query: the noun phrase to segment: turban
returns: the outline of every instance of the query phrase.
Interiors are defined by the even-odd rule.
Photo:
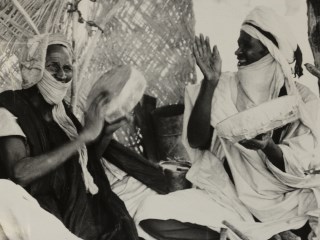
[[[28,88],[38,83],[42,78],[44,74],[45,64],[46,55],[48,46],[58,44],[65,46],[68,50],[71,57],[73,57],[72,45],[67,39],[65,35],[58,33],[52,34],[43,34],[37,35],[27,40],[27,41],[23,49],[24,53],[21,60],[21,72],[23,81],[22,84],[22,88]]]
[[[283,64],[278,61],[285,59],[287,63],[291,63],[296,61],[295,72],[299,77],[302,75],[302,54],[297,42],[288,25],[283,18],[278,15],[271,9],[263,6],[259,6],[252,10],[247,16],[244,21],[242,26],[242,30],[243,30],[253,37],[259,39],[268,49],[271,55],[278,55],[277,53],[271,54],[274,52],[273,48],[276,47],[281,54],[283,59],[276,59],[280,56],[273,56],[280,64]]]
[[[48,46],[53,45],[57,45],[55,44],[62,45],[67,48],[68,51],[71,57],[73,58],[73,56],[72,43],[68,40],[64,34],[59,33],[55,33],[53,34],[49,34],[48,42]]]

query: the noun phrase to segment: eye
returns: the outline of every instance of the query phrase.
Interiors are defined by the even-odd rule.
[[[59,68],[60,67],[56,64],[54,63],[50,63],[46,65],[46,70],[50,71],[51,72],[57,72]]]
[[[63,67],[63,70],[66,72],[72,72],[73,71],[72,66],[66,65]]]

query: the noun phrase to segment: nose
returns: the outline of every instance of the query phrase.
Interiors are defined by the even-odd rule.
[[[59,68],[58,72],[56,73],[56,77],[60,80],[64,80],[68,77],[67,76],[65,72],[62,68]]]
[[[238,56],[239,55],[243,52],[242,51],[240,47],[238,47],[238,48],[235,52],[234,54]]]

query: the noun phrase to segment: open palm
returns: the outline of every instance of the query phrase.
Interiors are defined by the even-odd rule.
[[[221,70],[222,62],[219,52],[216,46],[214,46],[211,51],[210,41],[208,37],[204,38],[202,34],[200,34],[200,37],[195,36],[195,40],[193,49],[193,53],[195,57],[197,65],[198,65],[204,76],[207,80],[214,81],[217,83],[219,79],[221,74]]]

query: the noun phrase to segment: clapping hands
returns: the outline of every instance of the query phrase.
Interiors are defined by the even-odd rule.
[[[84,127],[81,133],[81,135],[86,143],[92,142],[98,138],[101,134],[112,137],[112,134],[118,129],[125,124],[130,120],[130,116],[125,116],[112,123],[107,123],[105,120],[105,111],[104,107],[110,100],[110,93],[106,91],[102,91],[94,98],[89,107],[85,113]]]
[[[193,49],[193,53],[195,57],[197,65],[198,65],[204,76],[206,80],[212,81],[216,84],[217,84],[221,74],[221,70],[222,62],[219,52],[216,46],[214,46],[211,51],[211,49],[209,37],[203,38],[205,37],[201,34],[200,33],[200,37],[195,36],[195,39]]]

